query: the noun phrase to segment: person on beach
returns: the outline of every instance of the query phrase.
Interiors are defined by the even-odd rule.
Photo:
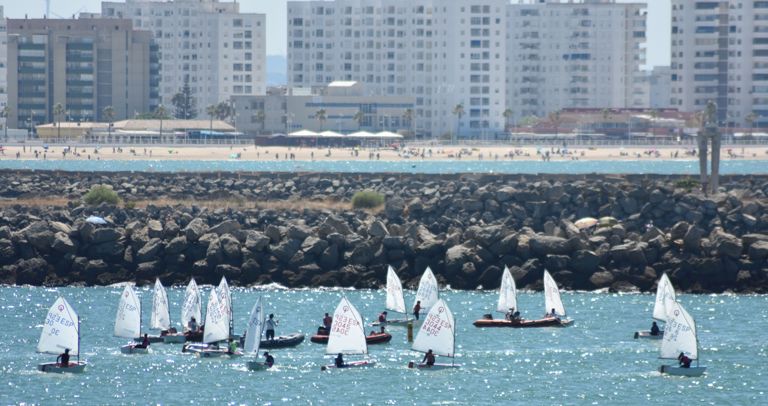
[[[420,301],[417,301],[413,309],[413,314],[415,319],[418,320],[419,320],[419,316],[421,308],[421,306]]]
[[[56,362],[60,367],[69,367],[69,363],[70,357],[69,353],[70,349],[66,348],[64,352],[57,357]]]
[[[266,320],[265,325],[266,332],[265,335],[267,340],[274,340],[275,332],[275,325],[276,327],[278,321],[274,320],[274,314],[270,314],[268,319]]]

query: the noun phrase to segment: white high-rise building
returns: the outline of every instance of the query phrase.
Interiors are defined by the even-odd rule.
[[[449,2],[434,0],[338,0],[334,1],[288,1],[288,87],[322,87],[335,80],[363,82],[369,95],[413,96],[415,100],[414,132],[446,137],[458,133],[464,136],[483,137],[502,129],[505,92],[505,37],[506,17],[504,0],[466,0]]]
[[[711,1],[672,0],[672,36],[671,53],[672,85],[671,106],[686,112],[703,111],[710,100],[717,103],[717,119],[721,126],[768,126],[768,1],[725,0]]]
[[[8,102],[7,85],[7,44],[8,40],[7,33],[7,27],[6,20],[4,16],[4,7],[0,4],[0,111],[6,107]],[[6,130],[7,118],[0,114],[0,129]],[[9,116],[11,113],[9,110]]]
[[[416,101],[415,132],[441,136],[457,132],[463,137],[486,137],[503,130],[507,121],[531,115],[542,116],[559,109],[573,107],[645,107],[647,99],[640,66],[645,63],[645,3],[618,4],[613,0],[587,0],[562,3],[552,0],[511,3],[507,0],[346,0],[316,1],[288,1],[288,83],[290,87],[319,87],[336,80],[362,81],[369,93],[385,95],[413,95]],[[512,117],[503,116],[508,108]]]
[[[152,31],[160,52],[160,72],[159,95],[162,103],[170,112],[172,98],[188,83],[195,100],[199,116],[204,117],[206,106],[229,100],[232,95],[264,95],[266,90],[266,20],[264,14],[240,13],[239,3],[214,0],[177,0],[173,1],[127,0],[123,2],[102,2],[102,17],[128,18],[133,20],[134,28]]]
[[[648,107],[644,74],[639,67],[645,63],[646,3],[617,3],[613,0],[586,0],[563,3],[553,0],[510,4],[508,7],[507,45],[507,106],[511,111],[513,119],[530,116],[540,117],[564,108],[637,108]]]

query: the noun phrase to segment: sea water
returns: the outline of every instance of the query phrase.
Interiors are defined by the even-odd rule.
[[[379,362],[374,368],[320,371],[320,367],[333,361],[325,352],[325,346],[308,342],[326,312],[332,312],[342,295],[346,295],[369,323],[383,310],[384,290],[329,290],[233,289],[235,331],[242,334],[251,307],[261,295],[266,313],[275,313],[278,335],[303,331],[308,340],[294,348],[271,350],[277,366],[269,371],[249,372],[244,365],[253,355],[235,359],[202,359],[181,352],[181,345],[152,344],[150,355],[122,355],[118,348],[128,340],[111,336],[117,304],[122,291],[121,287],[61,288],[0,287],[0,329],[3,338],[0,350],[0,404],[287,404],[582,404],[631,405],[667,403],[764,404],[768,398],[768,345],[764,335],[768,324],[768,295],[681,295],[677,297],[698,323],[701,363],[709,368],[699,379],[659,375],[659,341],[633,340],[633,331],[650,328],[653,296],[646,294],[563,293],[563,303],[576,324],[568,328],[478,329],[471,323],[485,313],[491,313],[498,297],[491,291],[441,291],[456,319],[456,362],[461,369],[434,371],[408,370],[407,363],[424,355],[410,350],[405,327],[389,327],[394,339],[388,344],[369,346],[369,357]],[[61,293],[81,316],[81,359],[89,363],[85,374],[48,374],[35,371],[37,363],[54,360],[55,356],[34,352],[47,310]],[[542,293],[520,293],[518,307],[524,317],[535,318],[545,313]],[[168,289],[172,320],[178,321],[183,288]],[[143,323],[148,325],[152,292],[148,287],[138,290],[143,306]],[[406,292],[406,305],[412,306],[413,292]],[[207,298],[210,287],[204,287],[203,298]],[[440,356],[437,362],[452,362]],[[350,355],[347,360],[362,358]]]
[[[698,160],[610,160],[556,161],[545,162],[536,160],[405,160],[398,161],[350,160],[318,161],[297,161],[201,160],[22,160],[6,158],[0,160],[0,169],[25,170],[97,171],[114,172],[284,172],[386,173],[431,174],[476,173],[485,174],[495,173],[504,174],[649,174],[694,175],[699,173]],[[727,175],[768,174],[768,160],[723,160],[720,167],[720,174]]]

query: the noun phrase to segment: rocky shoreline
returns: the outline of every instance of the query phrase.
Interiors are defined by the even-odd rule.
[[[497,288],[504,264],[509,266],[519,288],[540,289],[543,270],[548,269],[563,288],[584,290],[651,291],[662,272],[667,272],[676,288],[690,292],[768,292],[768,176],[723,176],[721,194],[702,196],[691,177],[650,175],[461,175],[213,173],[95,173],[2,171],[3,181],[0,190],[0,283],[55,286],[72,284],[103,285],[130,280],[146,285],[159,276],[165,284],[185,284],[192,275],[201,283],[216,283],[223,274],[234,285],[278,283],[287,286],[349,286],[374,289],[385,284],[387,264],[395,268],[406,286],[414,286],[425,267],[430,265],[441,284],[457,289]],[[300,210],[247,208],[249,202],[349,201],[356,191],[371,189],[386,195],[384,210],[372,211],[304,208]],[[92,207],[83,205],[80,198],[96,184],[110,184],[127,203],[127,207],[103,205]],[[243,208],[212,209],[193,205],[131,207],[130,201],[225,200]],[[587,217],[615,217],[618,223],[586,230],[575,227],[574,220]],[[69,203],[60,207],[22,206],[13,199],[46,199],[65,198]],[[104,217],[108,224],[98,225],[84,221],[90,215]]]

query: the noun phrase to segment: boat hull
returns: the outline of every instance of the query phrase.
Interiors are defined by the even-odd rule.
[[[359,361],[354,361],[345,363],[343,367],[338,367],[334,364],[328,365],[321,367],[321,370],[335,369],[339,369],[358,368],[372,367],[376,365],[376,360],[361,360]]]
[[[248,361],[246,364],[247,369],[251,371],[261,371],[269,369],[270,367],[265,364],[264,362],[258,361]]]
[[[513,321],[503,319],[480,319],[475,321],[473,325],[480,328],[489,327],[527,328],[546,327],[564,327],[570,325],[574,321],[566,319],[566,320],[555,318],[546,318],[542,319],[531,320],[521,319]]]
[[[172,344],[185,343],[187,338],[184,334],[171,334],[163,336],[162,335],[163,341],[166,344]]]
[[[164,342],[164,340],[163,336],[148,336],[147,338],[151,344]],[[140,343],[143,342],[143,337],[138,337],[140,338],[134,338],[134,342]]]
[[[659,370],[662,374],[666,374],[675,376],[698,377],[703,375],[707,368],[700,366],[685,368],[679,366],[671,365],[662,365]]]
[[[454,369],[460,368],[460,365],[453,364],[437,363],[432,365],[428,365],[424,363],[419,363],[411,361],[407,366],[412,369],[431,370]]]
[[[379,334],[366,335],[366,341],[368,345],[375,344],[381,344],[388,343],[393,338],[389,333]],[[314,343],[323,344],[327,344],[329,335],[317,335],[317,334],[310,337],[310,341]]]
[[[659,340],[663,339],[663,331],[660,331],[660,333],[656,335],[652,335],[650,331],[636,331],[634,334],[634,339],[644,339],[655,340]]]
[[[217,358],[228,357],[233,358],[242,356],[243,354],[239,352],[231,353],[225,350],[221,349],[217,350],[213,349],[204,349],[195,353],[201,358]]]
[[[260,344],[260,348],[272,349],[293,347],[298,345],[302,343],[305,339],[305,335],[301,333],[295,333],[284,336],[280,336],[276,337],[272,340],[261,340]]]
[[[415,325],[421,322],[420,320],[410,319],[392,319],[385,322],[381,322],[377,321],[370,324],[373,326],[407,326],[409,322],[413,323]]]
[[[130,344],[120,347],[120,350],[122,354],[148,354],[149,352],[149,348],[144,347],[140,348]]]
[[[51,373],[84,373],[87,363],[78,361],[76,362],[70,362],[68,366],[64,367],[60,364],[55,362],[49,363],[38,364],[37,369],[42,372]]]

